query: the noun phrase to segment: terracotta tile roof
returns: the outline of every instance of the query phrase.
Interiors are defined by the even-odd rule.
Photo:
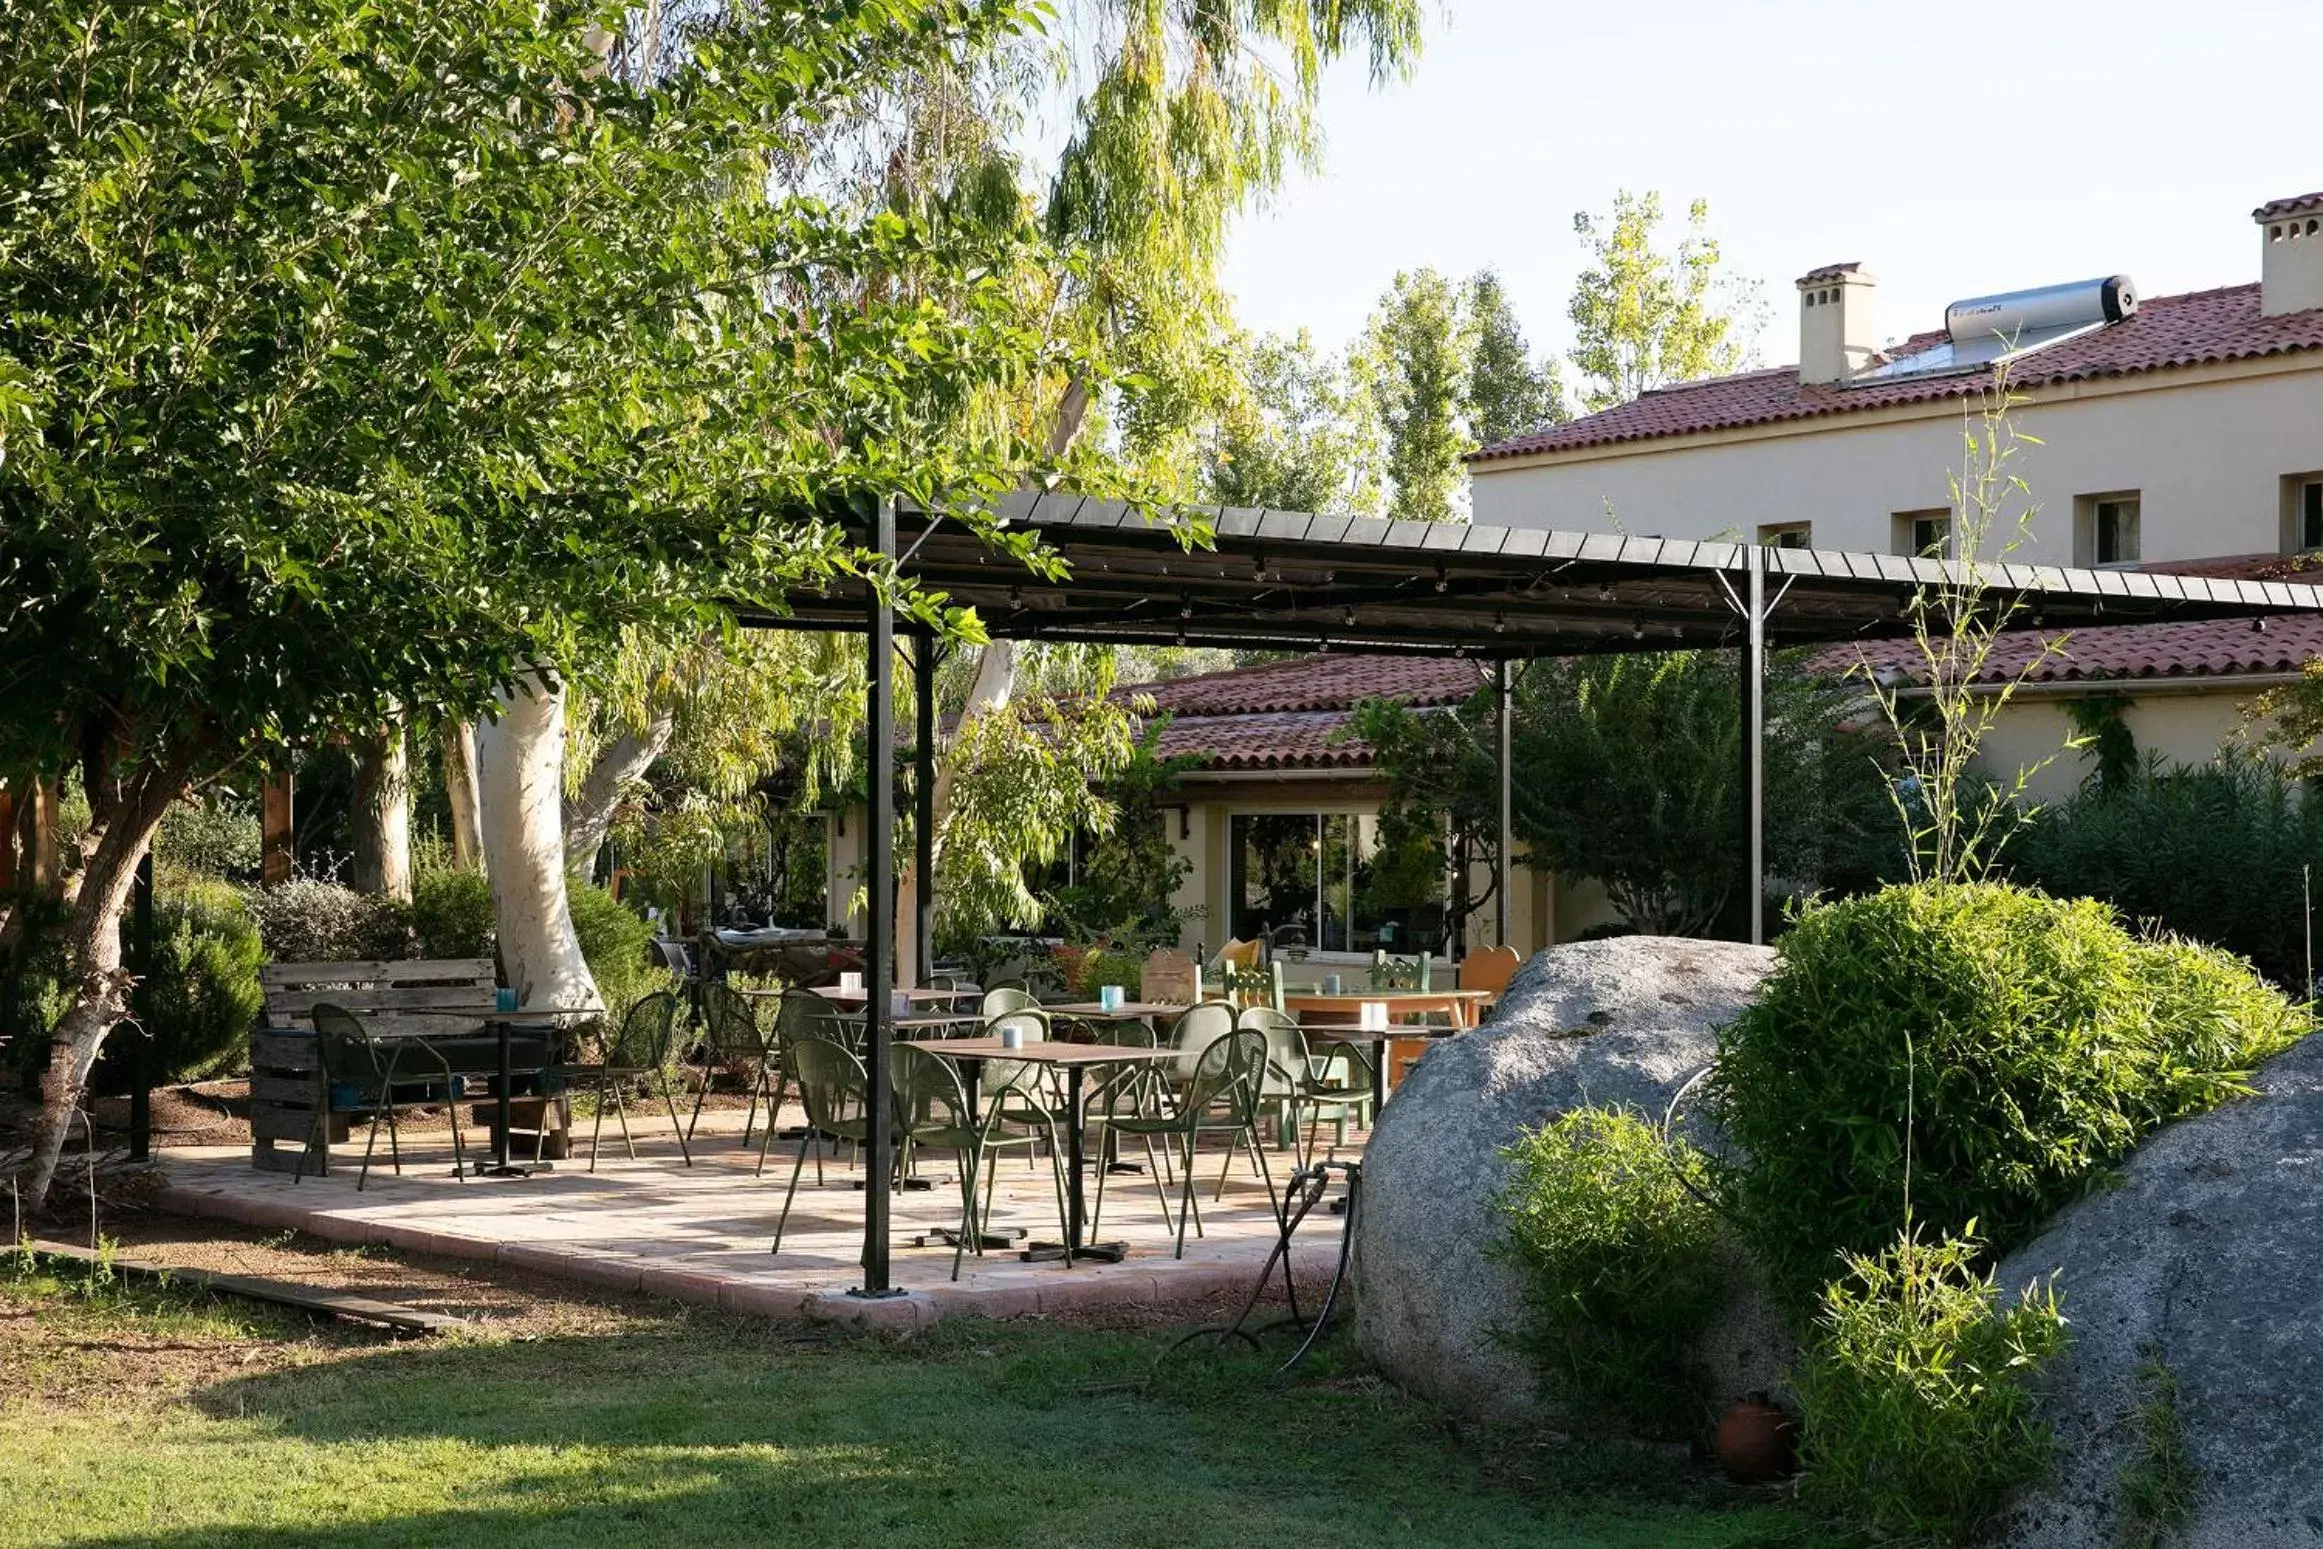
[[[1803,286],[1821,281],[1838,278],[1843,275],[1860,272],[1862,266],[1860,262],[1845,262],[1825,265],[1812,270],[1798,278],[1796,283]]]
[[[1219,770],[1367,769],[1372,751],[1367,743],[1337,740],[1348,727],[1355,704],[1369,697],[1391,698],[1423,709],[1464,703],[1482,683],[1477,664],[1465,660],[1356,654],[1326,654],[1156,683],[1121,686],[1117,693],[1151,696],[1158,710],[1172,715],[1157,748],[1162,757],[1202,756],[1207,768]]]
[[[2270,617],[2262,631],[2246,620],[2148,624],[2076,631],[2064,637],[2061,650],[2033,669],[2030,682],[2147,682],[2297,672],[2312,658],[2323,655],[2323,614],[2286,614]],[[1861,664],[1878,671],[1915,675],[1922,662],[1909,640],[1837,647],[1818,654],[1814,664],[1826,671],[1844,671]],[[2004,682],[2026,669],[2051,637],[2049,632],[2026,630],[2000,636],[1981,682]]]
[[[1158,708],[1189,717],[1350,708],[1366,696],[1391,698],[1415,705],[1458,704],[1474,694],[1483,681],[1477,663],[1459,659],[1335,653],[1301,657],[1224,672],[1121,687],[1116,692],[1152,696]]]
[[[1799,384],[1796,366],[1784,366],[1657,389],[1607,411],[1489,446],[1471,455],[1471,462],[1838,415],[1886,407],[1969,397],[1990,386],[1991,368],[1948,375],[1852,386]],[[2127,319],[2034,352],[2012,365],[2013,385],[2029,388],[2323,348],[2323,308],[2268,318],[2260,312],[2260,285],[2254,284],[2148,299]],[[1917,335],[1890,351],[1892,359],[1916,354],[1944,339],[1941,332]]]
[[[2302,211],[2323,204],[2323,192],[2316,192],[2269,201],[2252,211],[2254,220],[2263,221],[2297,211]]]

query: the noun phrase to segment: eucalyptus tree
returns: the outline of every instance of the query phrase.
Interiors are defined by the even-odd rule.
[[[724,596],[779,607],[791,588],[884,569],[851,542],[840,518],[899,493],[990,533],[989,504],[1040,451],[973,407],[1069,369],[1006,277],[1064,261],[1030,254],[1023,231],[964,233],[907,211],[858,215],[763,190],[800,125],[841,112],[869,83],[987,39],[1022,19],[1011,5],[964,0],[836,4],[760,0],[756,25],[693,34],[687,67],[637,85],[604,70],[599,50],[620,12],[566,0],[474,0],[460,7],[376,6],[365,0],[0,0],[0,705],[0,768],[81,768],[93,808],[79,887],[63,932],[70,1006],[49,1034],[32,1202],[44,1197],[77,1099],[127,996],[120,927],[134,872],[169,804],[261,751],[374,729],[389,717],[560,719],[563,685],[608,659],[623,630],[718,629]],[[514,982],[550,1004],[595,998],[579,954],[551,939],[546,954],[511,953]],[[496,763],[484,752],[484,807],[561,802],[557,755]],[[929,624],[975,635],[973,623],[901,588],[900,604]],[[570,949],[559,858],[548,910]],[[1037,569],[1048,564],[1020,534],[994,538]]]
[[[1242,361],[1232,398],[1201,439],[1202,499],[1226,505],[1376,515],[1381,505],[1381,425],[1369,388],[1342,358],[1320,356],[1306,331],[1289,336],[1266,336],[1242,342]]]

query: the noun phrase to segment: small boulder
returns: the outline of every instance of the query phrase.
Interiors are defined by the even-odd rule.
[[[2149,1540],[2128,1517],[2126,1476],[2152,1467],[2149,1426],[2139,1412],[2154,1401],[2160,1367],[2176,1382],[2175,1425],[2192,1471],[2189,1517],[2181,1532],[2153,1539],[2190,1549],[2238,1549],[2323,1541],[2323,1234],[2323,1037],[2316,1036],[2267,1063],[2253,1080],[2260,1094],[2167,1128],[2133,1151],[2116,1182],[2061,1212],[2043,1235],[2007,1257],[1996,1272],[2007,1291],[2055,1272],[2072,1341],[2042,1378],[2043,1414],[2057,1435],[2057,1466],[1996,1525],[1992,1542],[2037,1549]]]
[[[1486,1256],[1502,1225],[1490,1201],[1509,1173],[1499,1153],[1525,1129],[1579,1106],[1634,1107],[1659,1121],[1674,1095],[1715,1056],[1715,1032],[1743,1009],[1775,961],[1771,949],[1694,939],[1624,937],[1552,947],[1523,966],[1486,1026],[1434,1045],[1384,1107],[1366,1150],[1357,1249],[1359,1341],[1372,1360],[1397,1383],[1474,1416],[1509,1418],[1536,1406],[1535,1372],[1502,1335],[1523,1327],[1523,1284],[1516,1270]],[[1776,1319],[1738,1308],[1704,1352],[1722,1397],[1773,1386],[1789,1353]]]

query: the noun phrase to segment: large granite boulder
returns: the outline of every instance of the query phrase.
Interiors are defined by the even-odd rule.
[[[1683,1084],[1712,1061],[1716,1030],[1740,1012],[1775,961],[1767,948],[1687,939],[1626,937],[1549,948],[1526,963],[1485,1027],[1434,1046],[1384,1107],[1364,1157],[1364,1193],[1357,1240],[1358,1336],[1368,1355],[1397,1383],[1472,1415],[1507,1418],[1535,1409],[1534,1373],[1499,1334],[1522,1327],[1522,1285],[1515,1271],[1485,1256],[1501,1227],[1489,1200],[1508,1172],[1498,1153],[1523,1130],[1575,1106],[1633,1106],[1658,1119]],[[1745,1311],[1727,1319],[1707,1354],[1722,1392],[1772,1386],[1789,1354],[1774,1320]]]
[[[2263,1545],[2323,1543],[2323,1035],[2268,1062],[2253,1081],[2262,1094],[2171,1126],[2137,1148],[2116,1183],[2063,1211],[2042,1236],[2007,1258],[1996,1272],[2007,1290],[2056,1271],[2072,1343],[2043,1378],[2044,1410],[2058,1437],[2057,1465],[2048,1479],[2025,1494],[1993,1533],[1994,1542],[2046,1549],[2124,1542],[2124,1473],[2147,1459],[2149,1430],[2136,1411],[2152,1397],[2154,1361],[2175,1378],[2177,1428],[2200,1481],[2184,1533],[2159,1540],[2190,1549],[2256,1549]]]

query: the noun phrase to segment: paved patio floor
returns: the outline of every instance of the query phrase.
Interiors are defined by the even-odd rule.
[[[1128,1243],[1123,1263],[1022,1262],[1015,1250],[966,1255],[958,1282],[951,1280],[953,1250],[935,1232],[957,1222],[961,1201],[950,1155],[931,1156],[918,1169],[933,1187],[893,1194],[892,1279],[909,1294],[881,1301],[848,1296],[860,1283],[864,1197],[845,1158],[826,1156],[821,1187],[810,1154],[779,1256],[769,1252],[796,1143],[778,1140],[763,1177],[754,1176],[758,1148],[742,1146],[740,1114],[704,1114],[691,1168],[682,1163],[668,1129],[639,1134],[636,1161],[611,1142],[593,1174],[582,1156],[526,1178],[452,1178],[448,1137],[407,1146],[401,1177],[376,1164],[363,1191],[355,1187],[359,1144],[335,1148],[332,1175],[302,1180],[252,1168],[247,1147],[175,1148],[160,1153],[169,1182],[156,1203],[182,1213],[513,1265],[598,1286],[670,1296],[738,1312],[910,1325],[957,1313],[1020,1316],[1105,1305],[1174,1302],[1250,1287],[1278,1239],[1274,1215],[1248,1159],[1205,1150],[1198,1169],[1203,1237],[1188,1236],[1184,1259],[1175,1259],[1151,1178],[1135,1172],[1109,1175],[1095,1240]],[[1058,1209],[1046,1159],[1029,1169],[1020,1156],[1001,1165],[993,1228],[1022,1227],[1035,1242],[1059,1239]],[[1297,1235],[1292,1259],[1301,1297],[1319,1297],[1337,1260],[1343,1217],[1317,1208]],[[1282,1154],[1268,1153],[1278,1190],[1292,1168]],[[1085,1189],[1094,1206],[1098,1179],[1092,1170]]]

